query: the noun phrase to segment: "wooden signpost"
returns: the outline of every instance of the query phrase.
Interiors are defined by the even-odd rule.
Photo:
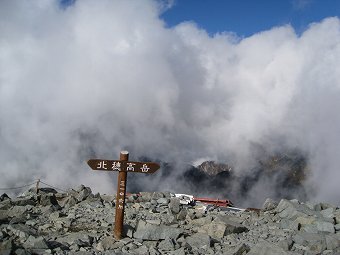
[[[160,167],[159,163],[149,162],[136,162],[128,161],[129,153],[126,151],[122,151],[120,154],[120,160],[89,159],[87,163],[93,170],[108,171],[118,171],[118,185],[116,199],[116,210],[115,219],[114,236],[117,240],[122,238],[123,226],[124,214],[125,202],[126,188],[127,172],[136,173],[145,173],[150,174],[156,172]]]

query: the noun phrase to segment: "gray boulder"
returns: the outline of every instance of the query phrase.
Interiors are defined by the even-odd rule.
[[[18,206],[25,206],[29,205],[34,206],[36,205],[36,201],[34,197],[32,196],[28,196],[26,197],[21,197],[13,199],[11,201],[12,204]]]
[[[295,201],[291,201],[284,199],[283,198],[275,209],[275,212],[278,213],[279,217],[288,219],[293,220],[300,216],[306,216],[306,215],[310,216],[315,215],[315,211],[311,210],[307,205],[301,204]]]
[[[4,224],[9,222],[10,221],[8,213],[8,210],[0,210],[0,224]]]
[[[171,238],[175,240],[176,240],[179,235],[183,233],[183,230],[179,228],[172,227],[163,225],[160,225],[160,226],[148,223],[142,220],[140,220],[137,225],[135,233],[133,235],[134,238],[145,240],[163,240],[167,237]]]
[[[300,232],[293,236],[293,241],[297,244],[306,248],[307,250],[312,251],[318,254],[318,253],[322,253],[326,248],[327,247],[326,242],[325,236],[323,235],[310,233]]]
[[[0,197],[0,202],[7,200],[11,200],[9,196],[5,193],[3,193]]]
[[[316,223],[316,227],[318,231],[322,232],[335,233],[335,229],[333,224],[329,222],[323,221],[317,221]]]
[[[164,197],[162,198],[160,198],[156,200],[157,202],[157,204],[165,205],[169,204],[169,199]]]
[[[335,234],[326,234],[325,237],[327,250],[333,250],[340,247],[340,236]]]
[[[139,247],[138,248],[131,251],[129,251],[129,253],[139,255],[149,255],[150,253],[148,248],[144,245],[143,245]]]
[[[18,238],[23,242],[26,241],[29,236],[33,236],[33,237],[37,236],[37,231],[33,228],[23,224],[12,224],[14,225],[9,225],[7,226],[7,230],[10,232],[11,236],[14,236]]]
[[[111,236],[107,236],[109,237],[105,237],[97,244],[96,249],[100,251],[112,250],[118,248],[123,247],[124,243],[120,242],[118,242]]]
[[[248,253],[250,250],[249,246],[247,244],[243,243],[240,244],[235,247],[230,247],[228,246],[223,249],[223,255],[242,255]]]
[[[25,241],[24,245],[26,248],[41,249],[49,249],[49,246],[45,239],[46,238],[40,237],[29,236],[29,238]]]
[[[23,214],[31,210],[33,207],[32,205],[28,205],[26,206],[14,206],[8,210],[8,216],[11,217],[18,217],[18,216]]]
[[[216,217],[213,222],[216,223],[220,223],[224,224],[226,228],[225,231],[225,235],[226,235],[234,233],[238,233],[247,232],[249,229],[241,224],[234,221],[227,216],[220,216],[220,215]]]
[[[211,247],[211,237],[207,234],[201,233],[197,233],[190,236],[186,237],[186,241],[189,246],[196,249],[201,249],[201,248],[205,249]]]
[[[140,192],[139,194],[141,195],[139,196],[138,201],[143,202],[150,202],[153,194],[152,192]]]
[[[39,200],[39,204],[43,206],[48,206],[50,205],[59,206],[58,202],[54,193],[44,193],[40,195]]]
[[[12,239],[8,240],[2,241],[0,243],[0,254],[3,255],[8,255],[12,254],[13,250],[14,252],[15,247],[14,243]]]
[[[78,192],[78,193],[76,197],[78,201],[82,201],[88,198],[89,197],[93,197],[93,195],[91,189],[92,188],[86,187],[83,185],[82,185],[75,190]]]
[[[161,192],[153,192],[151,196],[151,200],[156,200],[156,201],[161,198],[164,198],[165,197],[163,193]]]
[[[77,200],[74,196],[70,195],[72,196],[69,196],[65,198],[60,201],[59,202],[60,206],[64,207],[67,210],[77,204],[78,201]]]
[[[180,202],[179,198],[171,198],[170,201],[169,205],[168,205],[170,210],[171,210],[172,213],[177,214],[180,212]]]
[[[187,208],[182,208],[177,215],[177,220],[183,221],[183,219],[184,221],[187,215]]]
[[[230,233],[230,230],[226,231],[227,229],[227,225],[221,222],[212,222],[210,223],[205,225],[200,228],[199,228],[198,232],[203,233],[205,233],[214,238],[219,239],[223,238],[225,236],[226,232]]]
[[[326,209],[320,211],[320,214],[325,218],[332,218],[332,219],[334,218],[334,214],[335,210],[333,207],[330,207]]]
[[[248,255],[284,255],[293,254],[291,253],[286,251],[282,248],[273,243],[271,243],[267,241],[261,241],[254,245],[247,254]]]
[[[12,203],[10,199],[6,199],[0,202],[0,210],[8,210],[10,207],[11,209]]]
[[[266,211],[272,210],[276,208],[278,204],[277,202],[270,198],[267,198],[264,203],[262,207],[263,210]]]
[[[340,224],[340,209],[338,209],[334,212],[334,216],[335,222],[336,224]]]
[[[159,250],[164,251],[170,251],[175,250],[175,244],[174,240],[168,237],[165,238],[165,239],[160,242],[158,246]]]
[[[69,245],[76,244],[81,247],[86,246],[91,246],[93,242],[94,238],[94,234],[89,235],[89,233],[82,231],[78,231],[80,232],[70,232],[64,235],[62,235],[56,238],[56,241],[62,243],[66,243]]]

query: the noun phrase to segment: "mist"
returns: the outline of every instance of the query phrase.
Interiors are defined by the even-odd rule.
[[[191,21],[169,28],[159,16],[169,7],[159,1],[91,0],[78,1],[67,7],[60,6],[57,0],[17,1],[4,0],[0,5],[0,187],[10,187],[29,183],[39,178],[57,187],[66,189],[83,183],[96,192],[115,193],[115,173],[92,172],[85,162],[91,158],[118,159],[120,150],[129,150],[131,161],[143,157],[179,164],[170,176],[163,180],[161,174],[145,178],[146,188],[175,191],[184,185],[176,179],[185,165],[204,159],[230,163],[239,175],[249,170],[256,160],[255,147],[265,148],[268,153],[288,148],[303,151],[307,156],[310,173],[305,184],[307,190],[313,190],[313,199],[339,203],[340,129],[340,19],[331,17],[309,26],[303,33],[297,34],[289,24],[258,33],[246,38],[239,37],[231,31],[210,35]],[[263,180],[255,187],[258,201],[270,196],[270,183]]]

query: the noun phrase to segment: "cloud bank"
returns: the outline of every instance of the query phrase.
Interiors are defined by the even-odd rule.
[[[299,36],[290,25],[273,28],[246,38],[240,38],[228,32],[211,36],[192,23],[183,23],[169,29],[159,16],[164,7],[155,1],[86,0],[78,1],[66,8],[61,8],[56,0],[12,1],[0,2],[0,187],[19,185],[40,178],[59,187],[65,188],[82,183],[89,185],[96,191],[112,193],[115,185],[114,174],[92,172],[85,163],[91,157],[118,159],[120,149],[129,149],[132,160],[144,156],[170,162],[188,163],[204,158],[230,162],[240,174],[255,161],[254,146],[261,146],[270,152],[286,148],[299,149],[308,155],[310,174],[308,185],[318,191],[314,198],[339,203],[340,127],[340,20],[336,16],[311,25]],[[161,178],[156,178],[152,185],[160,190],[175,188],[176,183],[162,182]]]

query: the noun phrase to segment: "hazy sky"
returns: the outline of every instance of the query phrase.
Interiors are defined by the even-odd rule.
[[[81,0],[67,6],[55,0],[1,0],[0,8],[0,188],[25,184],[39,178],[58,187],[67,188],[81,183],[91,186],[94,191],[112,192],[115,174],[92,172],[86,164],[88,157],[116,159],[122,149],[130,150],[132,160],[143,156],[166,161],[188,163],[207,158],[230,163],[239,174],[251,167],[255,160],[254,148],[261,148],[269,153],[283,149],[298,149],[308,155],[309,179],[307,186],[317,190],[315,198],[339,203],[340,127],[340,21],[338,17],[312,18],[313,23],[299,21],[269,18],[248,30],[246,24],[258,22],[256,17],[262,17],[263,8],[242,9],[246,15],[238,22],[221,18],[221,14],[208,11],[205,6],[200,6],[211,15],[208,23],[180,11],[186,1],[170,2],[146,0]],[[322,2],[333,4],[336,11],[335,1],[287,1],[286,12],[306,13]],[[144,187],[175,191],[181,184],[178,180],[163,182],[158,176]],[[258,192],[260,200],[271,195],[267,189]],[[234,1],[226,1],[231,3],[231,8],[242,8]],[[173,174],[174,178],[182,169],[178,168]],[[219,21],[221,28],[215,26]],[[166,16],[174,15],[177,19]]]

